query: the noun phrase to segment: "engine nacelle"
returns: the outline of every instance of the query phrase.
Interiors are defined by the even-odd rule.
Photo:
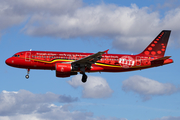
[[[56,77],[70,77],[72,68],[71,65],[71,64],[57,63],[56,64]]]
[[[71,72],[72,69],[71,64],[57,63],[56,64],[56,71],[64,73],[69,72]]]

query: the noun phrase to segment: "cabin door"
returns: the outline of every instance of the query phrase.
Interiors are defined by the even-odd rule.
[[[25,55],[25,61],[28,62],[31,60],[31,52],[26,52]]]

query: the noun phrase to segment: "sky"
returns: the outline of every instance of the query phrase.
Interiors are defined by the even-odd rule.
[[[180,120],[180,80],[179,74],[180,32],[180,2],[177,0],[148,0],[144,1],[136,0],[68,0],[15,0],[0,0],[0,64],[0,120]],[[103,51],[109,49],[109,53],[120,54],[137,54],[144,50],[147,45],[163,30],[172,30],[165,56],[172,56],[174,63],[167,65],[139,71],[120,73],[87,73],[89,79],[84,85],[81,81],[81,74],[67,78],[56,78],[55,71],[41,70],[30,70],[30,77],[27,81],[24,75],[28,74],[26,69],[13,68],[5,64],[5,60],[17,52],[29,50],[74,52],[80,52],[95,53],[99,51]]]

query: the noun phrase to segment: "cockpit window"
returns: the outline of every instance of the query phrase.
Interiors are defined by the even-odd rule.
[[[14,56],[13,54],[13,57],[17,57],[16,53]]]
[[[13,55],[13,57],[20,57],[20,55],[15,55],[17,54]]]

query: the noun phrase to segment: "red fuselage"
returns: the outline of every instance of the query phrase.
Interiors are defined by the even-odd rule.
[[[86,53],[66,52],[56,52],[36,51],[22,51],[24,52],[19,52],[14,55],[14,56],[7,59],[6,62],[9,66],[20,68],[31,69],[37,69],[52,70],[56,70],[56,66],[55,68],[56,63],[70,63],[74,61],[79,60],[88,56],[92,55],[94,53]],[[139,70],[147,68],[159,66],[171,63],[174,61],[172,59],[168,59],[161,61],[156,61],[158,62],[152,64],[153,59],[154,60],[159,58],[154,56],[136,55],[114,54],[103,54],[101,59],[99,60],[94,64],[92,64],[91,69],[86,69],[86,72],[123,72],[128,71]],[[80,70],[77,70],[73,72],[80,72]]]
[[[172,56],[164,56],[167,46],[169,38],[171,31],[169,30],[163,30],[144,50],[144,51],[139,54],[135,55],[115,54],[107,54],[108,50],[104,51],[100,51],[96,53],[88,53],[66,52],[58,52],[36,51],[26,51],[17,53],[12,57],[6,60],[7,65],[19,68],[24,68],[28,70],[26,76],[27,80],[29,77],[29,73],[30,69],[36,69],[55,70],[56,72],[56,76],[59,77],[69,77],[72,75],[76,75],[79,71],[82,75],[82,82],[86,82],[87,80],[87,76],[84,72],[122,72],[138,70],[154,67],[160,66],[171,63],[174,61],[172,59],[168,59]]]

